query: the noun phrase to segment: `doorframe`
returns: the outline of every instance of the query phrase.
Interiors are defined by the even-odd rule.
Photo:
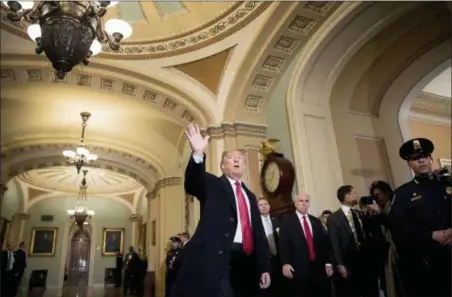
[[[69,248],[69,242],[73,234],[70,234],[71,228],[74,224],[73,220],[69,219],[66,224],[64,229],[62,247],[62,251],[60,265],[60,270],[58,284],[58,288],[62,288],[64,284],[64,274],[67,256]],[[96,247],[97,231],[96,226],[94,220],[91,220],[89,225],[87,225],[91,227],[86,229],[90,237],[90,257],[89,266],[88,283],[88,287],[93,287],[94,265],[94,261],[96,253]]]

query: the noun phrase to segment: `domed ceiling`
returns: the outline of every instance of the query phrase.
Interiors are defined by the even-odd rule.
[[[17,177],[22,181],[26,183],[43,189],[71,193],[79,193],[79,186],[83,177],[83,173],[77,174],[75,167],[58,166],[49,168],[32,170],[21,174]],[[130,177],[107,170],[92,168],[88,168],[87,181],[88,190],[87,191],[88,195],[93,194],[116,194],[125,193],[137,190],[141,187],[140,183]]]
[[[253,20],[269,6],[272,2],[256,2],[252,1],[234,2],[193,2],[175,1],[129,2],[124,1],[108,9],[107,13],[104,18],[105,21],[118,18],[126,21],[132,25],[133,31],[132,36],[122,42],[120,51],[112,51],[107,45],[103,46],[103,51],[100,57],[122,59],[144,59],[168,57],[193,51],[217,42],[238,31]],[[19,23],[13,23],[8,20],[5,13],[1,14],[2,28],[24,38],[29,39],[26,29],[29,25],[23,22]]]

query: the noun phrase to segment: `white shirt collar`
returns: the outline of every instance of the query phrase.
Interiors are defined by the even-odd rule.
[[[271,214],[263,215],[261,213],[261,217],[264,219],[268,219],[271,218],[270,215]]]
[[[236,181],[225,175],[231,184],[231,185],[235,187],[235,185]],[[242,183],[239,179],[238,182],[240,182],[241,186],[242,184]]]
[[[341,205],[341,207],[342,211],[346,214],[350,213],[351,207],[345,205]]]
[[[306,217],[306,219],[309,219],[309,214],[308,213],[304,214],[299,213],[301,212],[296,211],[296,213],[299,218],[299,219],[303,219],[303,217]]]

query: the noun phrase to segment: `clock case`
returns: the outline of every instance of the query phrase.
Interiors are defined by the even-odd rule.
[[[279,215],[293,210],[294,208],[292,197],[292,192],[295,179],[295,171],[292,163],[280,153],[275,153],[267,155],[262,167],[260,179],[261,187],[265,197],[271,202],[272,210],[272,215]],[[268,167],[271,163],[275,163],[278,167],[280,172],[280,178],[278,186],[273,192],[268,190],[265,183],[265,174]]]

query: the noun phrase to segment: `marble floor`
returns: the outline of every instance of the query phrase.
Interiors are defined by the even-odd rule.
[[[68,286],[61,289],[49,289],[45,290],[39,289],[35,289],[27,293],[19,294],[21,295],[17,297],[119,297],[123,296],[121,288],[107,287],[98,287],[76,286]]]

